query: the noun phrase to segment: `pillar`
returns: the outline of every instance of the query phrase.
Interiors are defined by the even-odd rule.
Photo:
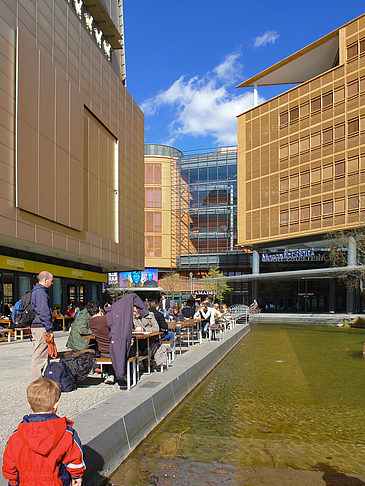
[[[329,297],[329,311],[330,313],[334,313],[336,309],[336,280],[335,278],[331,278],[330,280]]]
[[[350,276],[347,277],[348,281],[346,300],[346,313],[353,313],[355,309],[355,289],[352,281],[354,277]],[[356,259],[356,241],[353,236],[349,236],[347,246],[347,264],[353,266],[357,264]]]
[[[259,253],[257,250],[253,249],[252,254],[252,274],[259,274]],[[258,282],[259,281],[255,280],[252,283],[252,299],[258,299]]]

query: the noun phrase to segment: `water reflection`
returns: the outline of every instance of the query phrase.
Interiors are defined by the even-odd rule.
[[[358,358],[365,336],[365,330],[306,326],[270,325],[256,325],[249,334],[189,397],[145,440],[112,478],[112,482],[118,486],[125,484],[170,484],[241,484],[243,471],[250,467],[276,469],[285,475],[290,470],[316,470],[321,463],[342,473],[365,474],[365,361]],[[221,471],[213,474],[212,470]]]

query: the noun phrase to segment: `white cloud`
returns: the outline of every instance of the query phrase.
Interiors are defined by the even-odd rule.
[[[277,32],[272,30],[273,31],[268,31],[263,34],[264,35],[258,36],[256,37],[254,41],[254,47],[265,47],[269,44],[274,44],[277,39],[279,38],[279,34]]]
[[[238,63],[239,54],[230,54],[217,66],[210,72],[203,76],[196,76],[189,78],[183,75],[178,79],[166,90],[144,101],[141,106],[146,116],[152,116],[165,106],[173,110],[174,116],[168,127],[168,139],[163,143],[172,144],[183,136],[211,136],[217,145],[235,145],[237,141],[237,129],[236,116],[241,113],[253,107],[253,93],[236,91],[233,95],[228,89],[233,88],[238,76],[242,77],[241,72],[242,66]],[[260,98],[260,102],[265,100]]]

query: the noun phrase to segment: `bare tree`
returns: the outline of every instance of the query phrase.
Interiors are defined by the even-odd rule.
[[[362,227],[349,230],[342,230],[331,233],[326,236],[330,246],[329,259],[332,267],[344,267],[348,266],[348,242],[350,237],[352,237],[356,245],[356,255],[355,257],[356,265],[364,265],[365,259],[365,227]],[[347,287],[363,291],[363,282],[365,278],[365,271],[360,269],[359,270],[349,269],[349,271],[342,273],[339,277]]]

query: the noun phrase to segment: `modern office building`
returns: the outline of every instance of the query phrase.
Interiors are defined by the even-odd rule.
[[[145,266],[158,268],[160,285],[167,290],[171,290],[185,297],[192,292],[206,292],[207,286],[199,280],[213,267],[217,267],[227,275],[238,275],[250,270],[250,254],[237,247],[237,147],[195,151],[183,153],[172,147],[162,145],[146,144],[145,149],[145,231],[145,245],[146,249]],[[232,299],[241,302],[247,295],[247,284],[235,283]]]
[[[1,166],[0,231],[0,313],[4,303],[12,303],[31,287],[38,272],[45,269],[54,273],[55,279],[51,297],[53,304],[65,305],[69,302],[100,298],[102,282],[107,280],[104,272],[143,267],[144,253],[144,201],[143,194],[144,116],[126,89],[122,0],[55,0],[49,2],[30,0],[0,0],[0,160]]]
[[[289,278],[283,285],[275,280],[263,280],[253,292],[260,300],[275,309],[284,310],[329,311],[362,310],[363,305],[359,297],[354,303],[353,292],[326,275],[310,277],[310,268],[324,268],[328,266],[329,233],[364,226],[365,192],[365,14],[242,83],[238,87],[254,87],[255,93],[259,86],[279,84],[295,84],[295,87],[238,116],[238,245],[250,245],[254,249],[253,262],[253,273],[289,270],[308,270],[299,278]],[[356,260],[355,250],[350,248],[350,260]]]

